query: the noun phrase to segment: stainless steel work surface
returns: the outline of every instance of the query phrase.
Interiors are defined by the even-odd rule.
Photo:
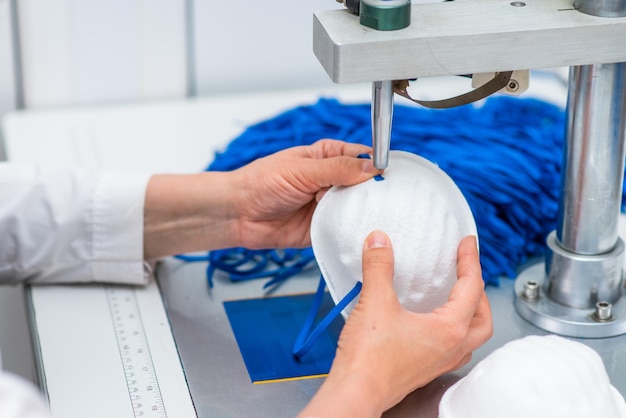
[[[170,258],[158,268],[158,278],[198,417],[293,417],[305,406],[322,382],[323,378],[261,384],[252,384],[222,304],[224,300],[238,299],[263,296],[263,280],[233,283],[222,277],[217,278],[214,289],[209,291],[206,279],[204,263],[184,263]],[[472,362],[460,371],[443,376],[425,387],[414,392],[384,416],[404,416],[437,417],[438,400],[449,386],[468,373],[475,364],[495,349],[509,341],[533,334],[547,334],[523,320],[516,312],[513,305],[513,279],[502,279],[500,287],[489,287],[487,291],[493,311],[495,336],[474,354]],[[626,394],[626,335],[612,338],[579,340],[597,350],[603,359],[613,384],[622,394]],[[315,270],[305,274],[289,279],[275,294],[314,292],[319,276]],[[511,376],[512,385],[515,378]]]

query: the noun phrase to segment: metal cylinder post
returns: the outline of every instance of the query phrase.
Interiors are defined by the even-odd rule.
[[[624,142],[626,131],[626,63],[571,67],[570,72],[570,83],[568,101],[568,113],[562,174],[560,206],[556,234],[556,238],[549,242],[549,254],[545,265],[548,278],[546,291],[550,298],[564,305],[579,308],[592,308],[598,300],[616,301],[621,297],[623,246],[619,241],[617,224],[620,210],[624,167]]]
[[[570,73],[567,122],[561,185],[561,197],[557,229],[557,240],[565,250],[580,254],[593,255],[607,253],[615,247],[618,238],[617,225],[620,208],[624,162],[624,153],[626,82],[626,67],[624,63],[614,64],[603,64],[572,67]]]
[[[621,17],[626,16],[626,0],[574,0],[574,8],[586,14],[602,17]]]
[[[390,142],[393,114],[394,96],[393,85],[391,80],[386,80],[382,81],[376,81],[372,83],[372,105],[371,110],[372,132],[373,164],[376,168],[383,169],[387,167],[390,147]]]
[[[618,234],[618,224],[621,202],[624,167],[626,132],[626,63],[609,63],[570,67],[566,135],[564,146],[560,200],[557,227],[547,238],[548,250],[544,268],[531,267],[521,274],[516,283],[515,305],[520,315],[536,325],[549,331],[570,336],[597,338],[626,333],[626,306],[622,300],[624,244]],[[626,16],[626,0],[575,0],[574,7],[584,13],[602,17]],[[529,283],[540,286],[539,294],[529,299],[528,292]]]
[[[547,330],[561,334],[579,337],[603,337],[626,333],[626,306],[620,300],[622,296],[624,244],[618,235],[618,222],[621,203],[626,137],[626,62],[572,67],[570,71],[566,133],[563,155],[562,177],[557,228],[547,237],[548,252],[543,270],[532,268],[521,274],[516,285],[516,306],[519,313],[529,321]],[[526,287],[529,281],[540,283],[540,291],[537,297],[528,299]],[[596,310],[599,302],[612,307],[612,314],[606,318],[599,318]]]

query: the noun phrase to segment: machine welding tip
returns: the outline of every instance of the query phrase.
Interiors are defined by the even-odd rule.
[[[371,108],[372,134],[373,162],[375,167],[379,169],[385,169],[388,164],[388,160],[393,112],[393,87],[391,79],[383,81],[376,81],[372,83],[372,104]]]

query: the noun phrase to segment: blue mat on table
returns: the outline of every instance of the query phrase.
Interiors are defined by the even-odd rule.
[[[344,322],[341,316],[337,317],[320,335],[304,356],[297,358],[292,355],[293,346],[309,312],[315,296],[311,294],[295,295],[228,301],[224,301],[224,307],[251,380],[255,384],[319,377],[327,374],[334,358],[338,337]],[[331,310],[334,304],[329,294],[326,292],[317,317],[321,317]]]

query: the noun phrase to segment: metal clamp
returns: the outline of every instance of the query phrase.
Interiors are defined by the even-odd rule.
[[[425,107],[437,109],[442,109],[460,106],[475,102],[491,95],[506,87],[510,81],[513,71],[498,72],[493,79],[479,87],[466,93],[451,98],[431,101],[415,99],[411,97],[407,91],[409,84],[409,80],[394,80],[393,87],[395,93]]]

